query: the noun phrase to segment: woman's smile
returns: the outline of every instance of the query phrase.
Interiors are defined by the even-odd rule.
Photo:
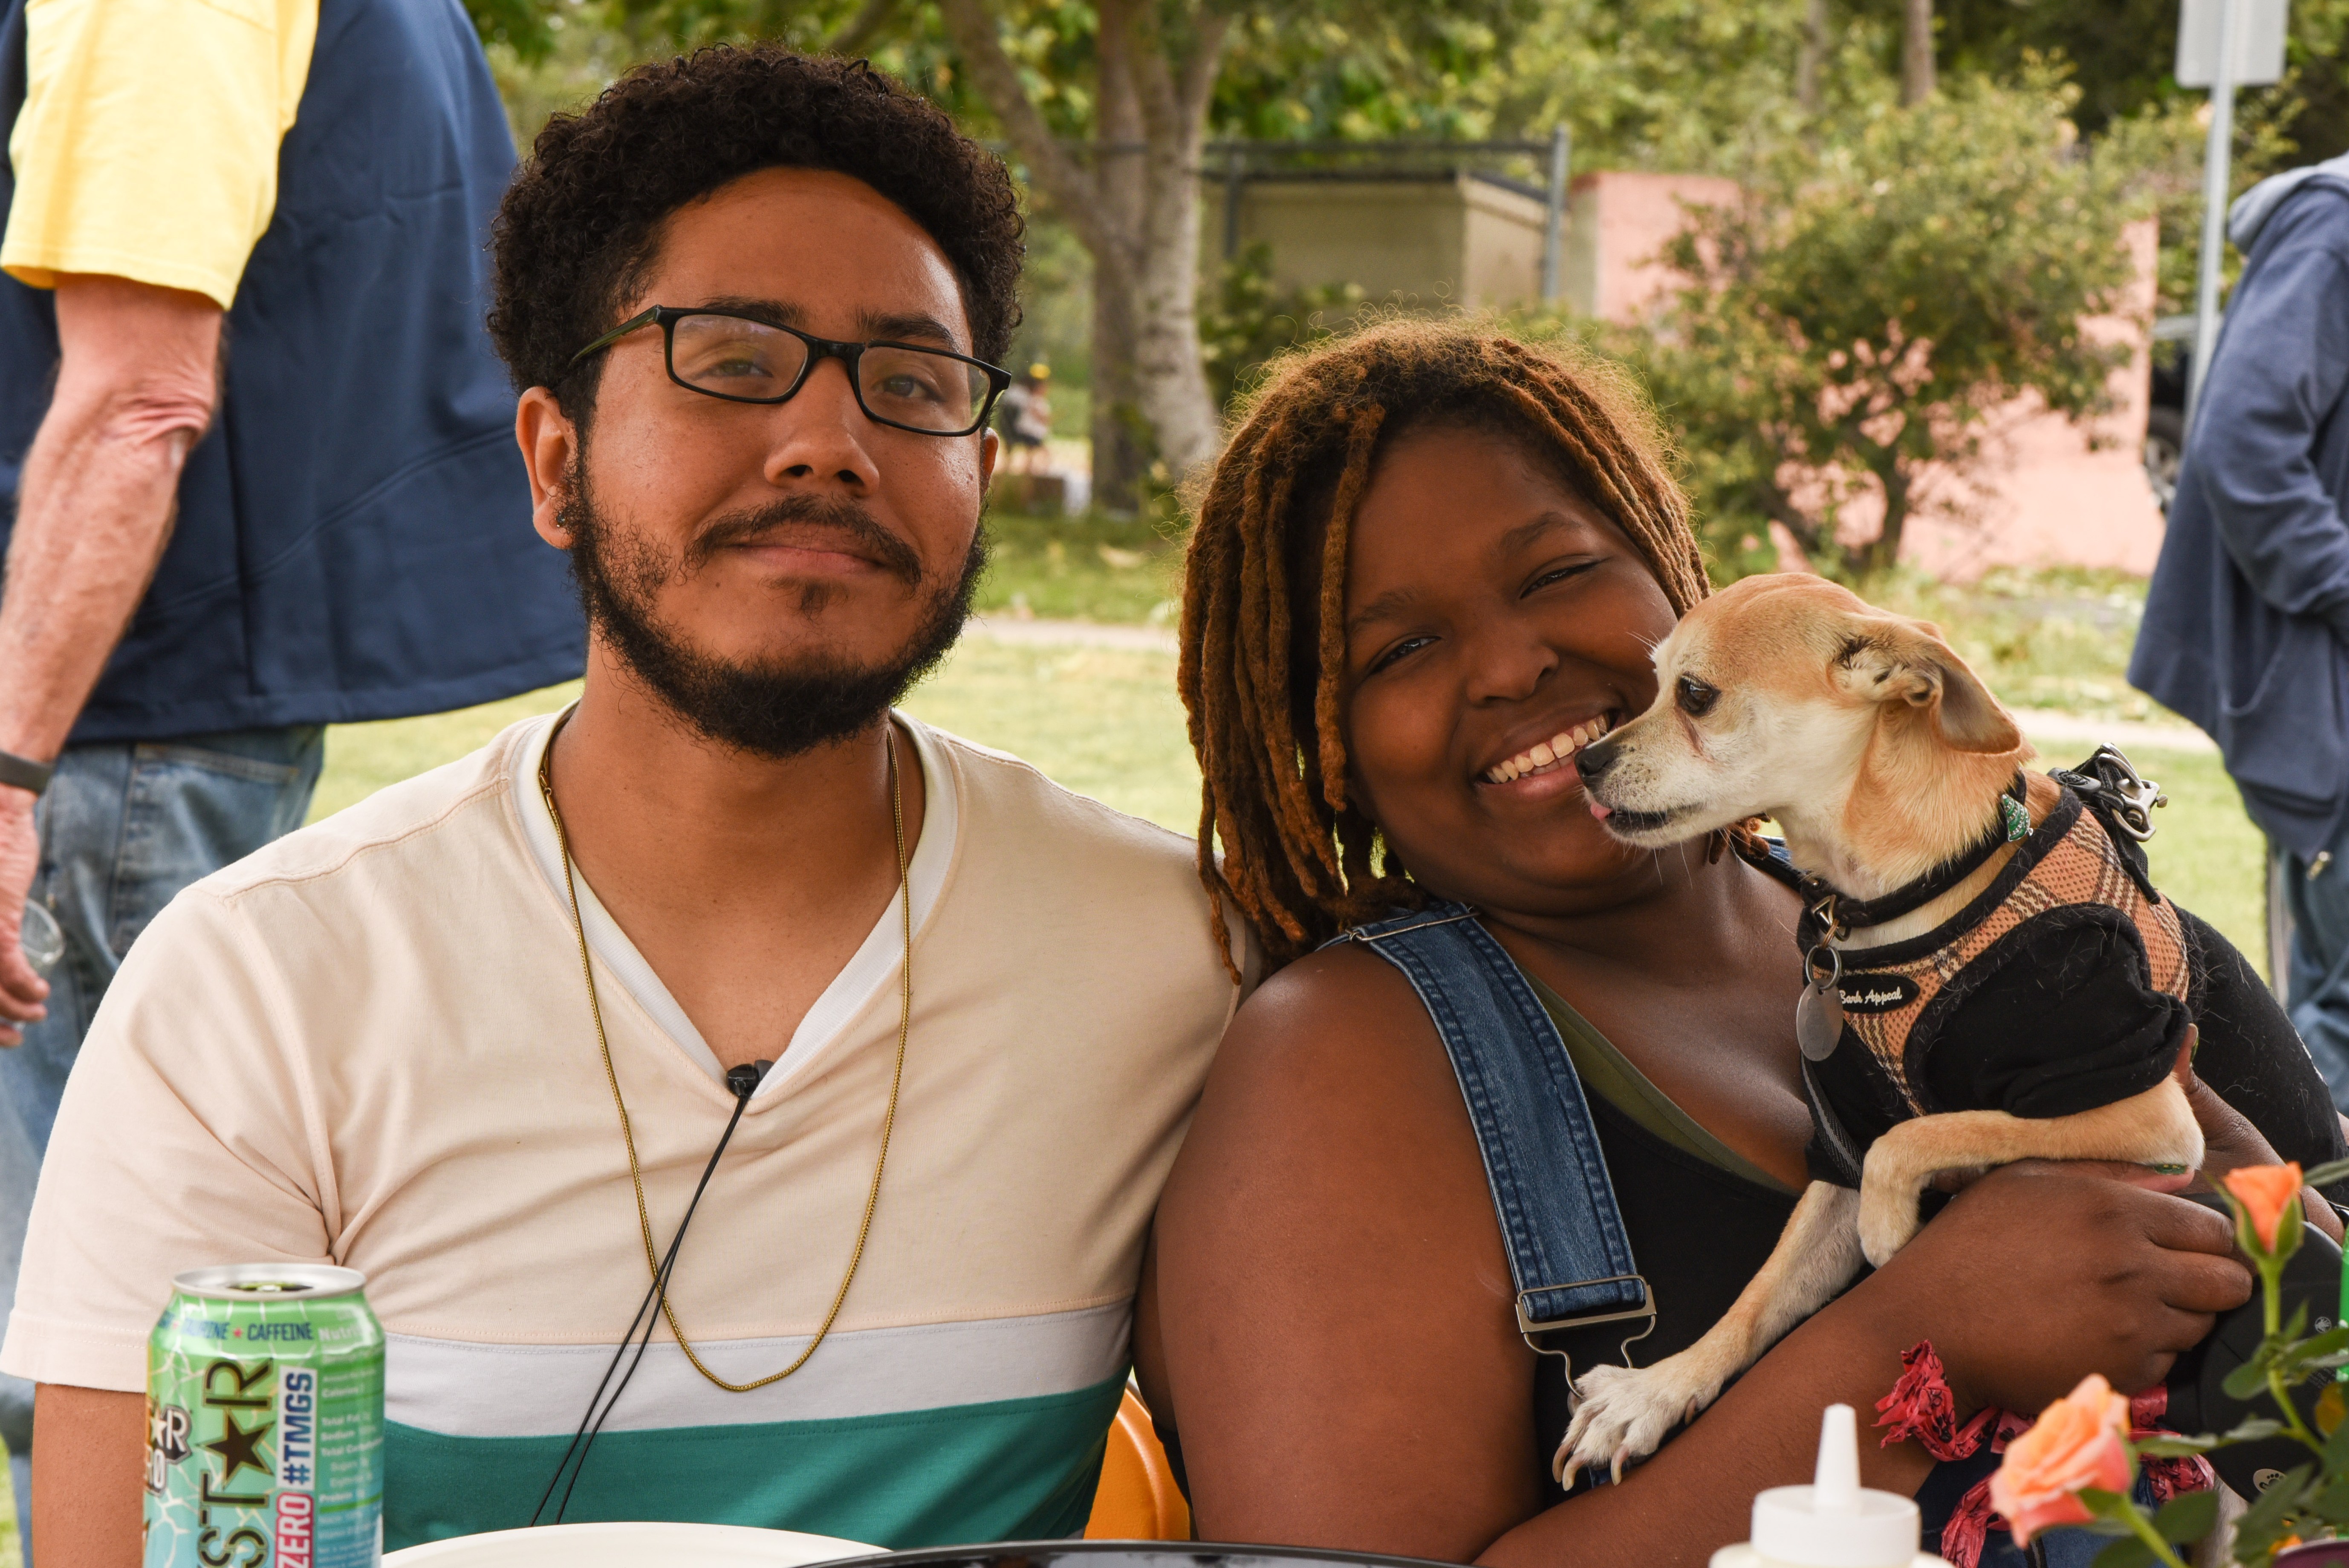
[[[1477,776],[1480,784],[1505,791],[1516,799],[1548,799],[1567,788],[1578,788],[1572,761],[1580,749],[1610,732],[1617,716],[1609,710],[1564,727],[1554,735],[1484,769]]]

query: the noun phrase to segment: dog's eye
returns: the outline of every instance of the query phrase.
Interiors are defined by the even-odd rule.
[[[1676,685],[1677,706],[1685,713],[1693,717],[1702,717],[1713,707],[1720,694],[1718,689],[1692,676],[1682,676]]]

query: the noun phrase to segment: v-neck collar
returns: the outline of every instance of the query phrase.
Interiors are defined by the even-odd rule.
[[[752,1098],[754,1101],[777,1095],[833,1053],[847,1024],[897,972],[903,949],[902,916],[894,896],[854,954],[812,1005]],[[722,1068],[699,1030],[601,903],[574,861],[581,922],[589,948],[685,1057],[722,1084]],[[892,717],[920,770],[925,790],[924,820],[906,869],[916,937],[939,901],[954,855],[959,816],[957,779],[926,726],[893,710]],[[534,861],[559,900],[564,895],[560,841],[537,782],[540,763],[559,714],[538,719],[518,741],[511,779],[512,795]]]

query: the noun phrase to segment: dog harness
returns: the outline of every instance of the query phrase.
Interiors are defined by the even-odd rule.
[[[2190,956],[2176,907],[2153,891],[2133,835],[2108,824],[2109,805],[2092,810],[2073,779],[2097,793],[2093,776],[2029,777],[2029,799],[2049,808],[1987,889],[1954,917],[1923,936],[1874,949],[1837,949],[1843,1029],[1830,1056],[1804,1065],[1816,1132],[1813,1152],[1815,1174],[1857,1187],[1865,1148],[1891,1125],[1916,1116],[1978,1109],[2064,1115],[2150,1088],[2168,1071],[2187,1024]],[[2013,1037],[2044,1022],[2044,1061],[1998,1080],[2026,1085],[2036,1102],[2010,1104],[1971,1093],[1955,1104],[1933,1082],[1979,1082],[1966,1071],[1934,1072],[1948,1053],[2015,1053]],[[1961,1010],[1995,985],[2010,989],[1995,1040]],[[1815,910],[1806,910],[1797,937],[1806,954],[1827,937]],[[2069,1056],[2076,1056],[2085,1077],[2071,1096],[2086,1103],[2059,1103]],[[2083,963],[2091,945],[2108,961]]]

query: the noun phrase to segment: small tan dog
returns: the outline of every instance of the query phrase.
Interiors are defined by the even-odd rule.
[[[1808,1186],[1771,1256],[1722,1320],[1691,1347],[1644,1369],[1595,1366],[1578,1379],[1575,1416],[1556,1462],[1560,1477],[1642,1458],[1772,1345],[1843,1289],[1866,1259],[1880,1265],[1919,1229],[1919,1200],[1936,1176],[2038,1157],[2199,1167],[2204,1142],[2173,1066],[2192,1038],[2178,916],[2145,882],[2136,846],[2150,787],[2131,795],[2137,827],[2116,830],[2070,787],[2020,767],[2033,754],[2015,724],[1930,624],[1878,613],[1845,589],[1807,574],[1747,578],[1693,609],[1654,653],[1661,690],[1653,707],[1577,755],[1589,807],[1623,842],[1657,849],[1765,816],[1779,824],[1805,899],[1806,990],[1798,1029],[1815,1123],[1813,1168],[1846,1173]],[[1999,1073],[1965,1068],[1970,1020],[1993,1023],[2010,1055],[2018,1037],[2037,1037],[2044,1059]],[[2058,994],[2081,998],[2068,1027],[2010,995],[2026,982],[2053,1007]],[[2081,1034],[2114,1045],[2067,1085],[2065,1054]],[[2097,780],[2065,775],[2094,801]]]

